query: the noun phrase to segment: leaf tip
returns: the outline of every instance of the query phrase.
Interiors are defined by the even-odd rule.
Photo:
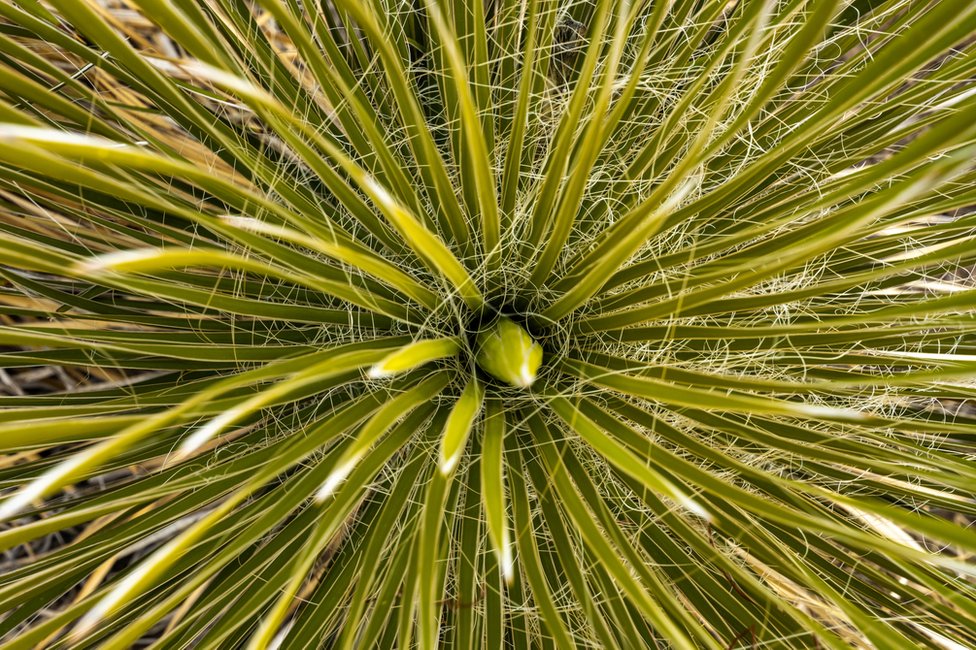
[[[386,378],[394,374],[394,373],[388,370],[383,363],[379,363],[370,367],[366,374],[371,379],[381,379]]]
[[[459,451],[449,456],[442,456],[439,465],[440,472],[444,476],[448,476],[452,474],[456,468],[460,459],[461,453]]]
[[[706,510],[702,505],[690,497],[682,496],[679,501],[683,507],[695,515],[709,523],[714,523],[714,518],[711,513]]]
[[[338,487],[348,476],[351,472],[356,460],[350,460],[345,462],[332,471],[323,483],[315,496],[316,503],[321,503],[333,495]]]
[[[501,562],[502,574],[506,584],[511,585],[514,580],[514,560],[511,547],[510,545],[506,543],[501,552]]]

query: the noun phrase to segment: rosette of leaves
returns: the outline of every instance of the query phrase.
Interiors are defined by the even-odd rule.
[[[941,0],[552,1],[15,0],[0,3],[0,336],[4,368],[55,367],[90,376],[77,390],[0,398],[2,549],[0,648],[225,648],[388,647],[961,648],[976,645],[974,446],[974,289],[962,271],[976,262],[976,118],[976,3]]]

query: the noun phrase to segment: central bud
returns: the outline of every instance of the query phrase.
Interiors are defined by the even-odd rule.
[[[478,333],[476,341],[476,362],[481,369],[493,377],[512,386],[525,388],[532,385],[542,361],[543,349],[529,334],[525,329],[507,317],[500,317],[492,325]]]

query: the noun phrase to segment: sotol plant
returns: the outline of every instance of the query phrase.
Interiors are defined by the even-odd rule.
[[[976,3],[953,0],[587,0],[255,0],[10,0],[0,3],[0,338],[3,367],[55,366],[91,377],[74,391],[0,398],[0,545],[7,552],[0,581],[0,648],[72,647],[241,648],[503,647],[846,648],[974,647],[976,634],[974,461],[975,290],[960,271],[976,262],[976,92]]]

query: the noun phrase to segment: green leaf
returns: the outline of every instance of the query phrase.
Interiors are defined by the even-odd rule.
[[[475,378],[471,378],[452,407],[442,434],[439,456],[439,470],[446,476],[452,476],[463,454],[468,439],[482,408],[485,392],[483,385]]]

